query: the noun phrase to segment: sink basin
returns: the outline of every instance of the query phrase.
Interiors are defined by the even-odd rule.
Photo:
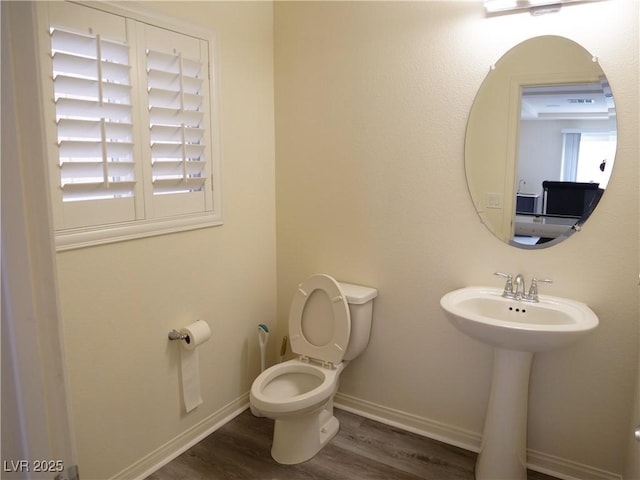
[[[502,297],[502,289],[487,287],[467,287],[444,294],[440,302],[452,323],[461,331],[471,337],[496,347],[527,352],[537,352],[560,347],[573,341],[598,326],[598,318],[588,306],[580,302],[546,295],[539,295],[539,303],[526,302]]]

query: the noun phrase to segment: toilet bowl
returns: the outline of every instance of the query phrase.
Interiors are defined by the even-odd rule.
[[[289,334],[292,350],[299,357],[268,368],[257,377],[251,386],[250,401],[252,410],[261,415],[275,420],[271,455],[280,464],[296,464],[310,459],[338,432],[339,424],[333,413],[333,398],[338,388],[340,374],[349,361],[360,355],[368,345],[372,315],[372,301],[377,295],[377,289],[339,282],[327,275],[317,273],[300,284],[292,302],[289,314]]]

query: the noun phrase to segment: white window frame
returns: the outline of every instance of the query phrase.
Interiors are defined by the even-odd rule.
[[[208,103],[210,124],[206,136],[206,144],[209,152],[207,169],[208,181],[212,189],[211,198],[204,210],[194,213],[170,212],[165,216],[150,218],[144,214],[135,220],[111,223],[95,226],[74,226],[70,228],[61,228],[55,222],[56,210],[61,205],[60,178],[50,178],[52,204],[54,216],[56,250],[61,251],[158,235],[215,226],[223,225],[222,207],[219,103],[218,84],[218,51],[217,36],[214,31],[156,14],[106,2],[93,2],[73,1],[72,3],[175,32],[207,42],[209,73]],[[58,165],[59,157],[57,145],[58,135],[53,115],[55,121],[55,107],[52,101],[52,65],[47,2],[37,2],[37,24],[40,59],[42,98],[45,103],[42,108],[46,124],[45,132],[47,145],[54,146],[48,148],[48,173],[51,165]],[[143,179],[147,193],[136,196],[136,201],[145,202],[144,208],[151,212],[153,208],[149,203],[149,191],[150,179]],[[146,98],[146,85],[139,85],[137,89],[143,93],[140,98]],[[146,163],[146,158],[138,158],[138,162]],[[151,169],[145,166],[147,176]],[[140,50],[139,46],[134,45],[134,49]],[[142,120],[133,118],[139,124]],[[140,137],[148,140],[148,135]],[[92,202],[86,202],[90,208]],[[138,62],[144,61],[138,57]]]

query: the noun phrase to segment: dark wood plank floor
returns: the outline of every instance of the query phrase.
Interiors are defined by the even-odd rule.
[[[472,480],[476,454],[471,452],[370,420],[336,408],[334,413],[340,422],[340,432],[314,458],[301,464],[289,466],[280,465],[271,458],[270,454],[273,426],[273,421],[265,418],[256,418],[247,410],[150,476],[145,480],[337,480],[341,479],[376,480]],[[528,480],[553,480],[549,476],[529,471]]]

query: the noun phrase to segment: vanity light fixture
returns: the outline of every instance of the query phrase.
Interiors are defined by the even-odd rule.
[[[585,3],[602,0],[484,0],[485,11],[489,15],[503,14],[510,13],[515,13],[528,10],[533,15],[540,15],[548,13],[554,13],[559,11],[562,5],[577,3]]]
[[[493,13],[506,12],[517,9],[526,8],[526,7],[519,6],[518,0],[484,0],[485,9],[488,14]]]

